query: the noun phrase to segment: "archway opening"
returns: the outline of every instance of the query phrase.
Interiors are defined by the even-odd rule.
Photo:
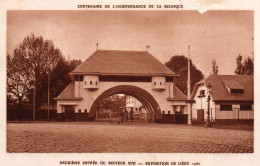
[[[95,121],[104,122],[108,121],[113,122],[123,123],[126,122],[153,122],[153,112],[149,112],[143,105],[140,101],[132,96],[123,94],[115,94],[105,98],[99,105],[95,115]]]
[[[125,95],[126,96],[130,96],[136,99],[140,102],[142,106],[145,110],[148,116],[148,117],[147,121],[152,122],[160,122],[162,118],[160,108],[157,102],[151,94],[144,90],[135,86],[124,85],[120,86],[117,86],[109,89],[105,91],[97,97],[91,107],[89,115],[89,119],[93,120],[99,118],[100,105],[102,105],[107,98],[112,98],[116,96],[121,96]],[[126,108],[122,107],[120,111],[126,111]],[[116,112],[114,116],[118,116],[118,112],[117,114]]]

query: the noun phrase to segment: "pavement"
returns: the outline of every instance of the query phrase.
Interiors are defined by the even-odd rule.
[[[184,125],[170,124],[144,123],[127,123],[121,124],[105,122],[42,122],[44,123],[39,122],[35,123],[7,123],[7,152],[21,153],[25,152],[34,153],[110,153],[194,153],[254,153],[254,131],[211,128]]]

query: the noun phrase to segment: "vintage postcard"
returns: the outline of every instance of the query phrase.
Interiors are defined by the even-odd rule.
[[[145,0],[123,1],[111,0],[107,1],[89,0],[46,1],[45,0],[1,1],[1,26],[0,35],[1,51],[0,62],[1,74],[0,127],[1,131],[0,154],[1,165],[11,166],[18,165],[58,165],[113,166],[117,165],[126,166],[130,165],[141,166],[162,165],[175,166],[231,166],[258,165],[259,149],[259,115],[258,111],[259,105],[259,71],[258,67],[259,39],[259,3],[255,1],[215,0],[169,0],[149,1]]]

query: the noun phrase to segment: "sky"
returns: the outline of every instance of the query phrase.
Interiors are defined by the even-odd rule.
[[[253,56],[254,48],[253,42],[254,32],[254,15],[253,11],[233,11],[229,10],[213,11],[208,11],[202,14],[197,11],[97,11],[37,11],[15,10],[7,12],[7,53],[12,55],[14,50],[23,41],[24,37],[33,33],[37,36],[41,35],[45,39],[52,40],[55,46],[61,50],[63,55],[72,59],[77,59],[86,60],[96,49],[96,43],[99,43],[99,49],[108,50],[121,50],[142,51],[146,51],[146,45],[150,46],[149,51],[153,56],[163,63],[167,62],[173,55],[183,55],[188,56],[188,45],[190,45],[190,56],[193,62],[200,71],[207,77],[212,71],[212,60],[216,60],[219,67],[219,74],[226,75],[233,75],[236,67],[236,58],[240,53],[244,59]]]

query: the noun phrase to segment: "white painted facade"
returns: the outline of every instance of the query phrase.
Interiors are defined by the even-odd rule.
[[[210,118],[211,122],[215,122],[217,118],[218,119],[228,119],[232,120],[237,119],[254,119],[254,110],[253,112],[254,105],[252,105],[252,110],[241,110],[241,104],[233,103],[232,104],[232,100],[229,104],[225,104],[225,103],[222,105],[232,105],[232,110],[221,110],[220,107],[221,104],[216,104],[213,97],[211,96],[210,105]],[[205,122],[207,118],[208,104],[207,99],[209,94],[206,86],[204,85],[206,84],[200,84],[198,87],[194,97],[194,100],[197,102],[192,104],[192,118],[193,120],[197,120],[197,110],[202,109],[204,110],[204,118]],[[202,96],[200,95],[203,90],[205,91],[205,96]]]
[[[137,114],[141,113],[143,114],[147,113],[146,109],[142,107],[144,106],[140,103],[141,102],[132,96],[126,95],[126,108],[129,113],[131,110],[135,113],[139,113]]]
[[[156,76],[152,78],[152,82],[101,82],[98,80],[98,76],[90,75],[85,75],[83,81],[75,81],[75,97],[81,97],[83,100],[57,100],[57,113],[62,113],[63,109],[62,106],[67,105],[75,105],[75,113],[78,113],[78,109],[85,110],[88,114],[92,105],[99,95],[100,95],[105,91],[116,86],[123,85],[130,85],[138,87],[146,91],[153,96],[159,105],[161,112],[165,111],[166,112],[170,111],[170,114],[174,114],[173,106],[182,105],[184,109],[183,110],[183,114],[187,114],[187,105],[184,100],[182,101],[170,101],[166,99],[170,98],[174,98],[173,87],[173,83],[166,82],[165,76]],[[155,89],[154,81],[159,84]],[[91,86],[90,81],[93,81]],[[159,83],[162,81],[162,85]]]
[[[199,86],[195,94],[194,100],[196,101],[196,102],[192,104],[192,119],[197,119],[197,110],[199,109],[203,109],[204,111],[204,118],[206,121],[207,117],[208,105],[207,99],[209,94],[206,86],[204,84]],[[211,97],[210,104],[210,120],[214,122],[216,117],[215,110],[215,104],[213,100],[212,102],[212,96],[209,97]],[[202,91],[204,91],[204,95],[201,95]]]
[[[165,90],[166,88],[166,78],[162,76],[156,76],[152,77],[152,89],[155,90]]]
[[[142,105],[139,101],[140,100],[138,100],[132,96],[128,95],[126,95],[126,105],[127,109],[129,107],[135,108],[139,108],[143,106]]]

